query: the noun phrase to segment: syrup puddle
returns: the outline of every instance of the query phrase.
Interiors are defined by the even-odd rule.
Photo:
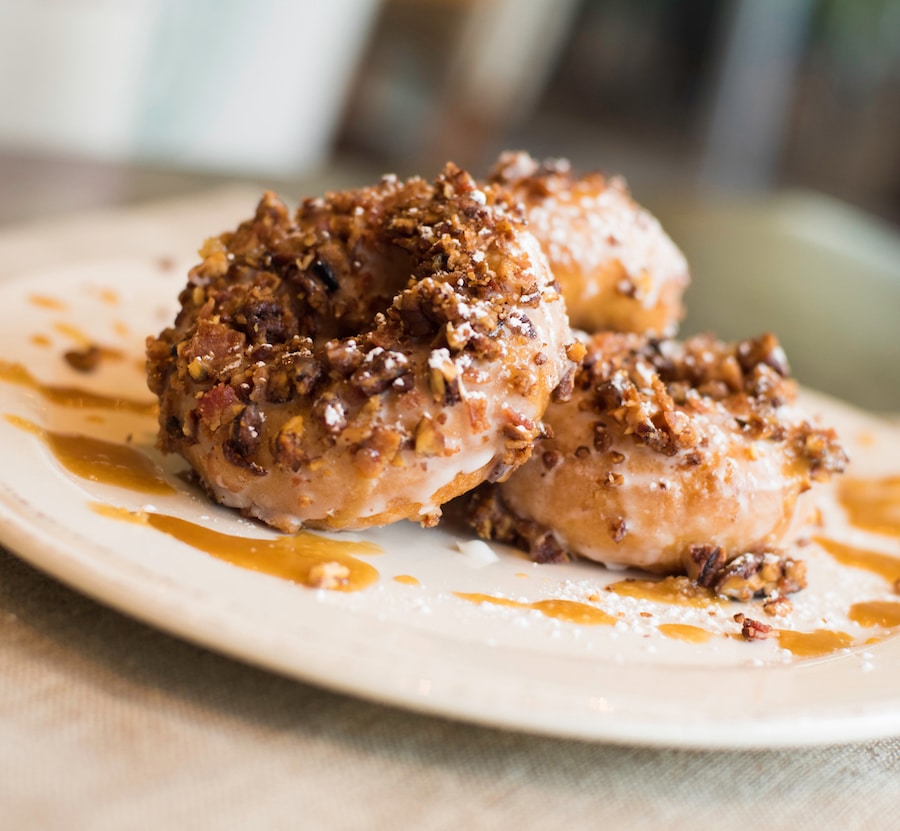
[[[846,511],[851,524],[866,530],[885,535],[900,536],[900,475],[873,479],[857,479],[851,478],[841,481],[838,487],[839,501]]]
[[[855,645],[855,639],[850,635],[843,632],[822,629],[811,632],[805,632],[789,630],[777,630],[778,643],[781,647],[790,651],[795,657],[806,658],[824,657]]]
[[[724,601],[719,598],[711,591],[695,584],[685,577],[667,577],[657,580],[627,579],[606,585],[606,590],[620,596],[666,604],[704,608],[723,605]]]
[[[617,622],[617,618],[598,608],[581,602],[559,599],[552,599],[529,602],[522,602],[480,593],[453,592],[455,596],[467,601],[478,604],[489,604],[531,610],[535,610],[548,617],[582,625],[612,625]]]
[[[222,533],[177,517],[157,513],[133,512],[101,503],[91,503],[90,507],[97,513],[110,518],[143,524],[232,565],[310,587],[346,592],[358,591],[376,582],[379,576],[377,569],[353,555],[379,555],[383,550],[374,543],[332,540],[303,530],[295,535],[267,539],[251,538]]]
[[[900,602],[890,601],[869,601],[854,603],[850,608],[848,616],[851,620],[865,627],[872,627],[893,628],[900,627]]]
[[[697,626],[687,624],[671,623],[658,624],[657,630],[662,634],[668,638],[692,643],[704,643],[715,637],[715,633]]]
[[[146,455],[130,446],[78,434],[66,434],[45,430],[24,418],[8,414],[4,417],[11,424],[38,437],[45,443],[59,463],[67,470],[80,478],[95,482],[113,485],[143,493],[160,495],[176,493],[175,488],[166,481],[163,471]]]
[[[812,540],[842,565],[863,569],[879,575],[893,584],[900,579],[900,558],[895,557],[826,538],[818,536]]]
[[[28,296],[28,300],[32,305],[43,308],[60,311],[68,308],[66,303],[56,298],[40,294],[32,294]]]

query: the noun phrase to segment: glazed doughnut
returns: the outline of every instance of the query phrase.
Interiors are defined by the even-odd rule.
[[[572,326],[590,332],[606,330],[645,333],[658,336],[674,334],[683,315],[682,296],[689,282],[689,271],[683,255],[650,214],[634,202],[623,179],[594,173],[575,179],[566,160],[550,160],[540,163],[522,151],[503,153],[489,176],[490,186],[497,191],[497,198],[521,206],[531,229],[543,246],[567,303]]]
[[[487,205],[485,195],[469,175],[449,164],[433,185],[417,177],[404,183],[389,175],[376,186],[304,201],[293,218],[273,194],[264,195],[254,216],[235,230],[207,242],[182,294],[175,324],[147,342],[149,386],[160,400],[160,447],[184,455],[215,499],[279,528],[358,529],[406,518],[432,526],[439,518],[441,504],[483,481],[501,478],[526,459],[543,428],[540,420],[552,391],[576,367],[565,352],[573,344],[564,305],[539,244],[523,226],[499,208]]]
[[[567,553],[618,566],[631,566],[654,572],[696,575],[745,554],[761,566],[790,526],[799,495],[817,481],[843,469],[846,459],[833,431],[816,427],[797,409],[795,383],[789,379],[785,355],[772,334],[727,345],[702,335],[681,343],[629,334],[603,333],[592,337],[570,401],[550,404],[544,419],[553,436],[540,443],[532,459],[501,485],[478,497],[474,523],[480,534],[529,547],[537,560],[554,560]]]

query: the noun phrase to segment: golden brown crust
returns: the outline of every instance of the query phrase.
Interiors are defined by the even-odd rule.
[[[173,326],[148,341],[148,385],[160,398],[161,448],[185,455],[217,498],[280,527],[364,527],[410,516],[431,525],[439,515],[439,504],[487,477],[508,471],[526,459],[543,428],[539,417],[569,363],[564,351],[569,336],[564,307],[537,243],[512,216],[490,204],[469,175],[450,164],[434,184],[385,176],[380,185],[303,201],[295,216],[272,194],[264,195],[254,217],[230,232],[208,241],[180,296],[181,308]]]

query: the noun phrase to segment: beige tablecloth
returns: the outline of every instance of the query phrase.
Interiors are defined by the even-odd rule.
[[[540,738],[444,721],[355,700],[257,670],[170,637],[94,603],[0,549],[0,829],[280,829],[564,829],[599,828],[660,829],[751,828],[804,830],[897,828],[900,787],[900,740],[892,739],[851,746],[763,752],[712,752],[624,747]],[[70,261],[102,253],[169,255],[248,211],[247,192],[237,190],[95,217],[62,220],[0,233],[0,263],[6,274],[50,264],[61,255]]]

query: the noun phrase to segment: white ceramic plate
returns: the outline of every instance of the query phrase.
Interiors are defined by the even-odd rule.
[[[752,644],[725,635],[739,631],[731,616],[739,610],[764,618],[758,604],[734,605],[714,610],[662,605],[603,592],[604,585],[627,576],[591,564],[535,565],[496,545],[487,556],[460,552],[456,543],[472,539],[464,528],[454,525],[426,531],[407,523],[363,535],[384,550],[368,559],[381,576],[370,588],[352,593],[317,590],[233,566],[147,526],[98,513],[95,504],[176,516],[226,534],[271,539],[277,535],[214,505],[177,476],[179,462],[155,455],[153,416],[53,404],[45,394],[47,385],[81,387],[101,394],[150,401],[141,370],[144,337],[170,322],[186,265],[164,266],[148,261],[91,262],[0,284],[0,355],[26,368],[44,388],[12,381],[8,364],[0,381],[0,442],[4,471],[0,488],[0,536],[12,551],[73,587],[143,621],[243,660],[340,691],[420,711],[496,726],[581,739],[704,747],[753,747],[824,743],[900,734],[900,638],[865,644],[877,632],[848,621],[847,610],[854,600],[891,600],[892,586],[868,571],[840,566],[813,544],[804,549],[811,581],[782,627],[806,631],[824,628],[851,633],[855,645],[822,659],[800,660],[770,640]],[[175,493],[158,496],[85,479],[68,472],[40,436],[22,429],[25,422],[56,433],[91,435],[131,445],[164,466]],[[900,473],[898,432],[893,427],[814,396],[811,405],[826,408],[854,454],[855,476]],[[528,602],[559,597],[596,606],[617,617],[616,625],[583,625],[549,617],[540,611],[469,602],[454,592],[480,593]],[[900,557],[899,539],[865,535],[847,525],[828,490],[823,495],[828,534]],[[76,373],[61,357],[87,339],[110,349],[94,373]],[[657,627],[666,622],[701,627],[718,633],[704,644],[672,639]],[[418,585],[394,580],[401,575],[415,577]]]

